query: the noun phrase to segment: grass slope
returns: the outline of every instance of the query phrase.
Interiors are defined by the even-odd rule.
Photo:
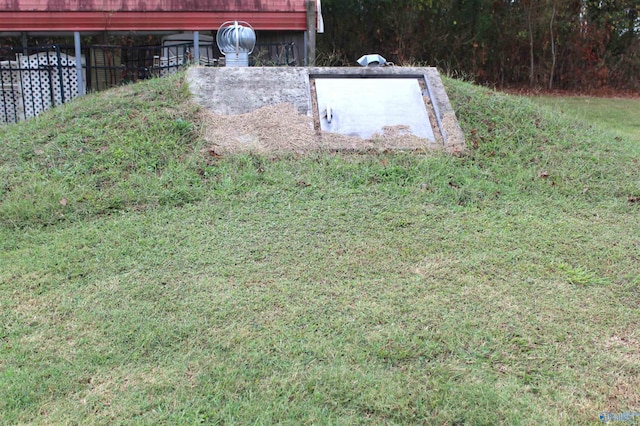
[[[593,122],[612,131],[623,135],[633,139],[640,140],[640,115],[638,111],[640,107],[640,99],[636,98],[611,98],[539,96],[531,98],[537,103],[549,106],[586,121]]]
[[[9,226],[28,226],[36,224],[50,224],[69,219],[74,220],[106,213],[114,210],[138,208],[143,209],[157,205],[175,205],[201,198],[202,183],[194,161],[194,145],[197,141],[194,124],[195,108],[183,102],[188,93],[181,81],[174,78],[166,81],[154,80],[145,85],[131,85],[68,104],[47,114],[17,126],[6,126],[0,129],[0,178],[3,185],[0,189],[0,223]]]
[[[640,411],[640,342],[639,330],[640,274],[639,203],[629,201],[640,195],[640,143],[572,120],[520,98],[503,95],[454,80],[445,81],[472,150],[461,159],[440,154],[331,155],[275,158],[240,156],[217,159],[201,156],[196,115],[178,76],[87,97],[27,123],[0,129],[0,222],[0,415],[3,423],[105,423],[470,424],[594,424],[600,412]]]

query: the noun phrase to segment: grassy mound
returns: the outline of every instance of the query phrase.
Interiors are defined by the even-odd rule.
[[[248,157],[212,162],[200,153],[203,143],[198,137],[197,108],[188,101],[188,93],[181,75],[123,87],[73,102],[26,123],[0,128],[0,182],[0,224],[17,227],[46,225],[65,220],[78,220],[119,210],[141,210],[160,205],[178,205],[202,199],[206,192],[233,184],[234,178],[253,174],[257,168],[264,175],[264,158]],[[339,169],[353,169],[353,176],[336,177],[342,184],[363,185],[378,181],[395,181],[402,185],[423,183],[444,202],[467,203],[530,191],[547,191],[590,201],[626,197],[638,189],[636,183],[625,166],[635,158],[621,139],[576,121],[560,118],[526,100],[503,95],[451,79],[448,83],[451,100],[467,133],[472,154],[462,159],[444,158],[438,155],[416,156],[392,155],[383,162],[369,156],[341,159]],[[295,160],[296,164],[313,162],[317,155],[310,159]],[[430,173],[433,168],[442,170],[441,176]],[[426,173],[430,175],[430,182],[421,182]]]
[[[201,179],[197,172],[197,126],[194,122],[196,109],[186,102],[189,96],[180,76],[154,80],[138,85],[132,85],[90,96],[55,109],[37,118],[24,123],[0,128],[0,138],[3,142],[0,151],[0,222],[6,226],[20,226],[47,225],[63,220],[76,220],[123,209],[142,209],[157,205],[177,205],[199,199],[202,195]]]
[[[180,75],[85,98],[26,123],[1,129],[0,275],[0,423],[288,424],[591,424],[601,412],[620,413],[638,411],[640,270],[639,171],[640,144],[519,99],[454,80],[444,81],[470,145],[470,154],[457,158],[440,153],[359,155],[317,154],[276,158],[252,155],[215,158],[201,153],[195,109],[189,104]]]
[[[221,184],[220,171],[241,176],[255,169],[253,164],[265,159],[231,159],[233,170],[226,170],[225,164],[208,165],[200,151],[202,143],[198,138],[197,108],[188,102],[188,94],[181,76],[159,79],[91,96],[64,106],[26,123],[0,128],[0,179],[3,183],[0,194],[0,222],[6,226],[27,226],[52,224],[61,220],[75,220],[119,210],[138,210],[160,205],[178,205],[202,199],[211,176]],[[456,170],[448,170],[429,184],[432,190],[442,196],[443,201],[478,202],[487,197],[548,189],[551,182],[554,194],[576,195],[587,194],[580,199],[598,200],[629,196],[638,186],[621,165],[634,159],[622,140],[578,122],[556,117],[525,99],[519,99],[451,80],[448,84],[450,95],[473,148],[471,156],[462,159],[396,156],[388,158],[383,164],[368,157],[346,159],[343,167],[356,170],[353,184],[397,178],[403,184],[419,182],[429,169],[456,166]]]

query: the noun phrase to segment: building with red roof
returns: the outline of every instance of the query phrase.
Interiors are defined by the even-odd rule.
[[[216,29],[224,22],[232,20],[240,20],[248,22],[257,30],[270,30],[303,31],[307,30],[308,0],[302,0],[0,0],[0,31],[119,31],[174,30],[203,31]]]

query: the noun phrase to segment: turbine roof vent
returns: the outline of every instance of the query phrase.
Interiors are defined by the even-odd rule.
[[[225,56],[225,64],[229,67],[244,67],[248,66],[248,58],[250,53],[252,53],[256,43],[256,35],[254,30],[251,25],[243,21],[227,21],[221,25],[217,32],[216,40],[220,50]]]

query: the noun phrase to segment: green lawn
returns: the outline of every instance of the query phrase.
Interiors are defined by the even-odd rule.
[[[605,98],[583,97],[533,97],[532,99],[537,103],[549,106],[555,109],[576,117],[590,123],[595,123],[608,129],[634,139],[640,142],[640,97],[635,99],[627,98]]]
[[[180,75],[89,96],[27,123],[0,128],[0,423],[67,424],[93,423],[188,424],[599,424],[599,413],[640,412],[640,201],[640,146],[635,139],[612,134],[592,120],[589,125],[532,102],[450,79],[444,80],[471,148],[467,156],[392,154],[347,155],[326,153],[272,158],[255,155],[214,158],[203,155],[196,109],[189,104]]]

